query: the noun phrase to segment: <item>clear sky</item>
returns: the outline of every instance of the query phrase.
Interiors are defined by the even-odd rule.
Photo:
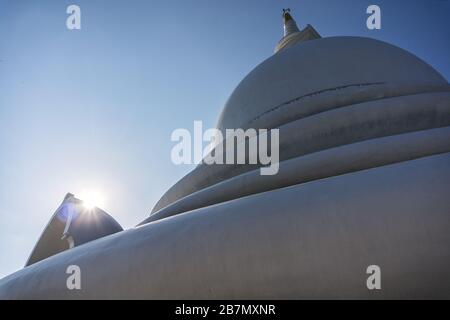
[[[202,120],[205,127],[214,127],[220,111],[233,89],[246,74],[271,54],[282,33],[281,8],[290,7],[300,27],[310,22],[323,36],[351,35],[372,37],[392,43],[410,51],[426,61],[450,80],[450,0],[388,0],[384,1],[346,0],[129,0],[53,0],[0,0],[0,278],[22,267],[48,220],[67,192],[79,194],[86,188],[101,191],[105,198],[103,209],[115,217],[124,228],[132,227],[146,218],[154,204],[165,191],[193,167],[173,165],[169,156],[174,143],[170,141],[170,134],[177,128],[192,129],[194,120]],[[366,28],[366,7],[377,3],[382,9],[382,30],[371,31]],[[71,31],[66,28],[66,7],[74,3],[81,7],[82,29]]]

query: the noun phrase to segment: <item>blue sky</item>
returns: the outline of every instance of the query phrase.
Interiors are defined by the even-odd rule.
[[[351,35],[372,37],[392,43],[410,51],[426,61],[450,80],[450,0],[391,0],[387,1],[341,0],[162,0],[158,1],[52,0],[0,0],[0,278],[22,267],[49,218],[68,191],[78,195],[84,189],[100,190],[105,196],[104,209],[112,215],[126,228],[132,227],[147,217],[152,207],[165,191],[193,167],[177,166],[170,161],[170,151],[174,144],[169,138],[173,130],[179,128],[192,129],[194,120],[202,120],[205,127],[214,127],[225,101],[242,78],[258,64],[271,55],[282,34],[281,9],[289,6],[301,28],[309,22],[324,36]],[[382,9],[382,30],[371,31],[366,28],[366,7],[377,3]],[[82,14],[82,30],[71,31],[66,28],[66,7],[71,4],[80,5]]]

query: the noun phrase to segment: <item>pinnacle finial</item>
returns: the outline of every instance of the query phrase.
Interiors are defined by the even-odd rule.
[[[290,12],[291,12],[290,8],[285,8],[287,9],[283,9],[283,13],[282,14],[284,21],[284,36],[287,36],[293,33],[298,32],[300,31],[295,21],[291,15]]]
[[[291,20],[292,18],[290,14],[290,10],[291,12],[290,8],[285,8],[281,9],[283,10],[282,16],[284,19],[286,23],[286,20]]]

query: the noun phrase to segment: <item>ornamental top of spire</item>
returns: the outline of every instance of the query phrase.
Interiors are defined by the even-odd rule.
[[[291,15],[290,12],[291,11],[290,8],[286,8],[288,9],[283,9],[283,13],[282,14],[284,22],[284,35],[285,37],[293,33],[300,32],[300,31],[295,21]]]
[[[322,37],[318,33],[312,26],[308,24],[303,30],[300,30],[297,25],[291,14],[291,10],[288,8],[283,10],[282,16],[284,21],[284,35],[282,39],[278,43],[275,49],[275,53],[276,53],[292,46],[300,42],[317,39]]]

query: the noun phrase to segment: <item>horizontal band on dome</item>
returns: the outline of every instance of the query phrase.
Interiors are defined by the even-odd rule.
[[[447,126],[450,125],[450,93],[432,93],[377,100],[335,109],[289,123],[280,127],[280,161],[343,145],[380,137]],[[154,208],[153,213],[190,194],[225,180],[260,167],[256,165],[209,165],[201,164],[167,191]]]
[[[258,193],[265,192],[298,184],[372,168],[438,154],[450,152],[450,127],[433,129],[379,138],[333,148],[280,162],[279,174],[272,176],[261,176],[258,170],[254,170],[218,183],[182,198],[168,206],[153,214],[141,224],[147,223],[200,208],[236,199]]]
[[[416,84],[406,83],[396,83],[378,82],[376,83],[352,84],[323,90],[307,94],[287,101],[268,110],[241,126],[242,129],[251,128],[276,128],[289,122],[341,107],[381,99],[397,97],[416,94],[446,92],[450,92],[450,85],[441,85],[421,83]]]

